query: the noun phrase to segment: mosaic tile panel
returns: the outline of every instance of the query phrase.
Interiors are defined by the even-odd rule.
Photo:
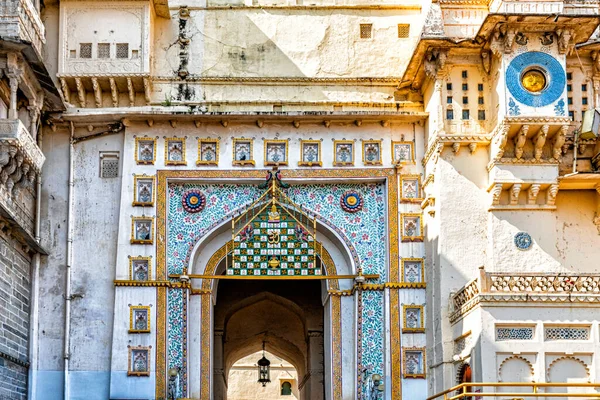
[[[302,204],[305,209],[315,214],[318,220],[336,232],[349,248],[355,265],[360,266],[365,274],[380,274],[379,282],[386,282],[387,270],[385,262],[386,242],[386,223],[385,185],[381,183],[367,184],[314,185],[295,185],[284,191],[297,204]],[[252,185],[169,184],[168,189],[166,259],[168,274],[180,274],[188,266],[191,251],[196,242],[234,213],[258,198],[263,191]],[[371,291],[365,293],[362,314],[363,323],[362,354],[363,367],[383,375],[384,349],[383,292]],[[185,301],[182,291],[178,289],[169,289],[167,293],[167,346],[168,368],[179,367],[185,369],[185,322],[183,318]],[[201,191],[206,198],[206,207],[200,212],[193,214],[186,212],[181,204],[184,193],[193,189]],[[346,212],[340,207],[339,197],[348,190],[358,191],[364,200],[363,210],[352,214]]]

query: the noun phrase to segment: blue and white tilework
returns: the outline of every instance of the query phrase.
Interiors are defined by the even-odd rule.
[[[386,209],[384,184],[364,183],[332,185],[328,184],[294,185],[284,191],[295,202],[316,215],[319,221],[334,230],[344,241],[350,250],[355,265],[362,268],[364,274],[380,274],[379,282],[385,282],[387,277],[386,258]],[[217,226],[229,219],[232,214],[253,202],[263,192],[252,185],[182,184],[169,184],[168,193],[166,260],[168,274],[180,274],[189,264],[192,249],[199,240]],[[384,329],[383,302],[383,292],[366,292],[363,307],[363,368],[368,368],[383,374]],[[184,299],[181,289],[168,290],[168,368],[179,366],[184,367],[183,355],[185,351],[185,322],[183,316]],[[193,214],[186,212],[182,205],[182,194],[194,188],[202,192],[206,198],[206,207],[200,212]],[[348,190],[358,191],[364,200],[363,210],[352,214],[345,212],[340,205],[340,196]]]

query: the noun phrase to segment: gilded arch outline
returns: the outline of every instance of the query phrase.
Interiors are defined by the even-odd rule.
[[[395,168],[358,168],[354,169],[326,169],[322,170],[300,169],[284,170],[287,178],[320,178],[337,179],[360,178],[379,178],[385,181],[387,193],[388,247],[387,257],[389,292],[390,309],[389,313],[391,344],[391,398],[401,398],[401,388],[399,376],[401,349],[399,315],[397,311],[399,303],[399,292],[395,284],[399,282],[398,201],[398,174]],[[169,180],[228,179],[263,179],[265,170],[159,170],[157,174],[156,269],[156,281],[166,281],[166,225],[167,203],[167,186]],[[166,392],[166,357],[167,287],[161,285],[157,288],[156,331],[156,355],[155,360],[156,398],[164,397]],[[195,294],[202,294],[201,311],[204,315],[210,315],[210,295],[203,288]],[[332,296],[332,313],[340,313],[340,293]],[[335,380],[332,385],[341,389],[341,382]],[[203,341],[210,338],[201,337]],[[341,336],[341,331],[336,333]]]

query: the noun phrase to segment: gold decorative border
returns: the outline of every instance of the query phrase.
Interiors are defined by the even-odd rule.
[[[151,350],[152,346],[136,346],[138,347],[128,345],[128,370],[127,375],[129,376],[146,377],[150,377],[151,354]],[[134,350],[143,350],[147,352],[147,361],[148,371],[144,371],[142,372],[138,371],[134,371],[131,369],[132,365],[132,354]]]
[[[384,178],[387,184],[388,197],[389,267],[389,271],[390,291],[391,349],[392,364],[391,369],[392,381],[391,386],[392,398],[397,399],[401,398],[400,368],[401,354],[401,344],[399,314],[399,294],[396,286],[403,287],[410,284],[398,283],[399,273],[399,247],[398,240],[399,236],[398,205],[398,179],[395,168],[358,168],[354,169],[298,169],[285,171],[286,178],[329,178],[333,179],[356,178]],[[188,179],[219,179],[225,177],[243,179],[264,179],[265,170],[159,170],[157,176],[157,226],[156,261],[156,280],[166,280],[166,229],[167,183],[169,178]],[[157,287],[157,319],[156,382],[156,398],[164,397],[166,392],[166,287]],[[210,292],[202,294],[202,311],[210,315]],[[210,360],[202,360],[201,368],[207,375],[210,380]],[[210,386],[205,384],[201,387],[202,398],[210,398]],[[210,341],[210,331],[207,338],[202,337],[203,342]],[[409,287],[416,287],[413,283]]]
[[[420,242],[424,241],[424,236],[423,217],[422,213],[401,213],[401,238],[402,242]],[[404,230],[404,220],[408,217],[419,217],[419,222],[420,236],[406,236]]]
[[[134,147],[135,154],[135,158],[136,164],[141,165],[152,165],[155,163],[156,159],[157,146],[157,142],[156,138],[144,137],[136,137],[135,140],[135,149]],[[151,161],[147,161],[141,160],[137,157],[139,157],[139,142],[153,142],[153,160]]]
[[[300,144],[301,150],[301,159],[298,163],[298,166],[306,166],[310,167],[317,166],[321,167],[322,166],[321,155],[322,157],[321,142],[320,140],[301,140],[301,146]],[[318,161],[313,162],[309,162],[303,161],[304,159],[304,145],[307,144],[317,144],[318,146]]]
[[[403,347],[403,352],[402,375],[404,379],[409,378],[426,379],[426,351],[425,347]],[[406,355],[407,351],[410,352],[422,352],[422,360],[423,374],[410,374],[406,372]]]
[[[251,138],[233,138],[232,149],[232,165],[236,165],[241,166],[250,165],[255,166],[254,153],[254,140]],[[248,142],[250,146],[250,154],[251,160],[236,160],[236,146],[238,142]],[[218,172],[224,172],[223,170]],[[221,176],[225,176],[224,174]]]
[[[130,306],[130,322],[129,333],[150,333],[151,331],[151,307],[149,306],[144,306],[138,305],[140,306]],[[134,326],[134,311],[137,309],[145,309],[147,313],[147,329],[141,330],[135,329]]]
[[[336,166],[353,166],[355,161],[354,152],[355,154],[355,142],[351,140],[334,140],[333,151],[333,165]],[[340,144],[348,144],[352,146],[351,157],[351,161],[347,162],[338,162],[337,159],[337,145]]]
[[[392,141],[391,150],[392,162],[395,164],[401,162],[399,163],[414,164],[415,162],[415,154],[414,143],[411,141]],[[396,145],[400,145],[402,144],[406,144],[410,145],[411,160],[402,160],[400,161],[395,159],[395,147]]]
[[[134,201],[132,202],[132,206],[150,206],[150,207],[154,206],[156,185],[155,182],[155,176],[151,175],[147,175],[143,174],[144,175],[134,175]],[[152,198],[150,202],[142,202],[138,201],[138,180],[152,180]]]
[[[198,138],[198,152],[196,165],[218,165],[219,161],[219,156],[220,144],[219,139],[207,138],[206,139]],[[202,156],[201,149],[202,145],[206,143],[215,143],[215,154],[216,158],[212,161],[202,160]]]
[[[413,304],[411,305],[402,305],[403,324],[402,333],[425,333],[424,318],[424,305],[417,305]],[[420,328],[411,328],[407,326],[406,317],[406,313],[408,309],[420,309]]]
[[[368,165],[382,165],[382,140],[365,140],[363,141],[362,142],[362,158],[363,164]],[[379,148],[379,159],[376,161],[367,161],[365,156],[366,150],[366,146],[370,144],[377,144]]]
[[[423,200],[423,193],[421,181],[421,174],[412,174],[410,175],[400,175],[400,183],[399,187],[400,193],[400,202],[416,202],[421,203]],[[404,197],[403,188],[403,181],[417,180],[417,198],[410,198]]]
[[[286,139],[282,139],[278,140],[264,140],[264,165],[267,166],[287,166],[288,164],[289,157],[288,146],[288,140]],[[281,144],[281,143],[285,144],[285,161],[281,162],[269,162],[267,159],[267,149],[269,145],[274,144]]]
[[[154,218],[142,216],[143,217],[132,217],[131,226],[131,233],[130,244],[153,244],[154,234]],[[146,240],[135,239],[135,223],[138,221],[151,221],[150,234],[150,239]]]
[[[186,158],[186,138],[170,137],[165,139],[164,146],[164,161],[165,165],[187,165]],[[169,146],[170,142],[182,142],[182,161],[169,160]]]
[[[129,273],[128,275],[130,280],[134,282],[151,282],[152,276],[152,257],[150,256],[139,256],[131,257],[133,256],[128,256],[129,260]],[[133,262],[136,261],[147,261],[148,265],[148,281],[138,281],[133,279]]]
[[[401,275],[402,283],[416,284],[421,283],[425,284],[425,272],[424,259],[422,258],[402,258],[401,261]],[[417,261],[421,262],[421,282],[407,282],[404,280],[405,274],[405,267],[404,265],[406,261],[410,262]]]

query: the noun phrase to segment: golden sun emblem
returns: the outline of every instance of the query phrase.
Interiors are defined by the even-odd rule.
[[[526,72],[522,75],[521,82],[523,87],[530,92],[536,93],[542,91],[546,86],[546,78],[545,74],[538,70],[533,69]]]
[[[348,196],[346,200],[349,205],[352,206],[356,205],[357,201],[357,198],[353,196]]]

